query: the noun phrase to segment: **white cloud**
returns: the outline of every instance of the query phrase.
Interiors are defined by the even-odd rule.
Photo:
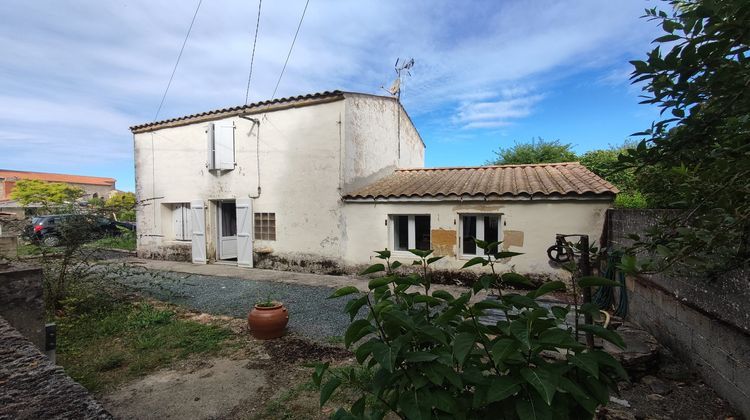
[[[464,5],[445,0],[363,2],[314,0],[311,4],[277,97],[336,88],[382,94],[381,86],[391,84],[395,58],[415,57],[416,65],[405,85],[403,100],[412,117],[434,115],[456,122],[459,127],[496,127],[528,116],[543,99],[540,95],[558,80],[585,69],[612,67],[612,63],[645,51],[654,31],[640,17],[644,3],[630,0],[561,2],[543,1],[482,1]],[[132,147],[127,126],[152,119],[197,2],[139,1],[99,2],[89,0],[53,1],[6,0],[0,3],[0,51],[0,126],[13,131],[23,125],[23,134],[54,145],[57,130],[87,140],[95,134],[102,145],[115,151],[106,159],[121,159],[120,146]],[[237,0],[203,3],[162,112],[163,118],[242,103],[244,96],[257,3]],[[270,98],[305,0],[264,2],[251,93],[253,101]],[[73,145],[61,151],[61,159],[81,159],[82,145]],[[28,163],[17,154],[4,154],[4,165],[19,166]],[[130,157],[120,163],[132,167]]]
[[[508,92],[511,94],[505,94],[502,100],[467,103],[460,106],[455,120],[458,124],[462,124],[464,128],[482,128],[503,127],[511,124],[512,120],[522,118],[531,114],[533,110],[533,106],[543,99],[544,95],[536,94],[528,96],[514,97],[519,92]]]

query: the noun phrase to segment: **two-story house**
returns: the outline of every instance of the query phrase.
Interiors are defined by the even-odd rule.
[[[555,233],[587,233],[598,239],[606,211],[618,190],[577,163],[460,168],[424,168],[425,145],[404,108],[395,98],[337,91],[273,100],[134,126],[138,238],[138,254],[143,257],[191,260],[196,263],[223,262],[251,267],[258,261],[280,261],[293,265],[355,267],[370,263],[374,250],[390,248],[397,258],[410,259],[409,248],[434,249],[436,255],[447,256],[438,263],[444,268],[457,268],[478,252],[471,238],[503,241],[503,247],[526,253],[512,262],[520,272],[551,272],[544,250],[553,242]]]

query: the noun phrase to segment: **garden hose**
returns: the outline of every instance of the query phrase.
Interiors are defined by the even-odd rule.
[[[607,260],[607,266],[603,277],[612,280],[617,280],[621,284],[620,288],[619,299],[615,308],[615,295],[613,287],[609,286],[600,286],[591,300],[601,309],[605,310],[614,309],[614,315],[620,317],[626,317],[628,310],[628,305],[627,292],[624,274],[616,268],[618,262],[622,258],[622,253],[615,251],[610,254]]]

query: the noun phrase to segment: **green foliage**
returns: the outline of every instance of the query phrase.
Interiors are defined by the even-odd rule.
[[[10,196],[12,199],[17,201],[23,206],[27,206],[31,204],[39,204],[46,208],[58,205],[75,202],[83,196],[84,191],[79,188],[62,183],[50,183],[38,180],[18,180]]]
[[[130,192],[117,192],[109,197],[104,204],[107,210],[117,215],[118,220],[123,221],[135,221],[135,214],[136,198],[134,193]]]
[[[365,271],[381,273],[381,277],[370,282],[370,292],[346,305],[353,320],[363,305],[368,309],[367,317],[353,321],[345,333],[345,346],[352,348],[359,366],[329,369],[329,363],[316,365],[312,380],[320,389],[320,406],[342,389],[359,391],[361,397],[348,408],[341,408],[333,415],[333,419],[382,419],[389,412],[403,419],[562,418],[593,418],[596,408],[608,402],[610,390],[615,389],[617,381],[628,378],[619,363],[602,350],[588,349],[576,339],[577,333],[563,323],[570,308],[556,307],[549,309],[538,304],[536,298],[553,291],[564,289],[562,282],[552,282],[526,294],[501,294],[504,282],[523,282],[521,275],[501,276],[495,273],[494,267],[498,260],[513,256],[501,252],[467,262],[466,266],[478,265],[489,266],[492,272],[483,276],[472,291],[455,296],[445,291],[430,292],[430,251],[414,252],[422,274],[404,274],[395,269],[388,250],[377,253],[384,262]],[[614,332],[595,326],[585,326],[586,330],[619,346],[622,339]],[[505,319],[493,324],[481,323],[480,319],[489,309],[505,313]],[[472,303],[472,296],[491,287],[497,288],[498,298]],[[356,289],[345,287],[333,293],[332,298],[352,295]],[[498,244],[476,241],[478,246],[486,251],[495,250]],[[586,282],[599,285],[603,279],[587,278]]]
[[[644,83],[644,103],[659,107],[664,117],[642,133],[643,139],[620,158],[623,165],[644,173],[646,181],[642,191],[649,201],[655,200],[674,208],[684,209],[677,217],[666,220],[643,241],[642,247],[654,252],[661,245],[663,267],[678,263],[688,269],[715,273],[748,265],[750,261],[750,91],[747,84],[750,79],[750,4],[744,0],[674,0],[669,2],[674,11],[668,13],[655,8],[646,10],[646,17],[658,23],[666,34],[655,40],[656,46],[644,60],[633,61],[632,83]]]
[[[107,248],[131,251],[135,251],[137,243],[135,231],[130,230],[119,226],[120,235],[116,236],[108,236],[98,240],[93,243],[92,246],[100,248]]]
[[[620,191],[615,201],[615,207],[622,208],[642,208],[649,207],[649,202],[640,191],[640,185],[649,179],[636,176],[636,171],[632,168],[623,168],[619,160],[619,155],[624,152],[632,145],[627,143],[620,147],[611,147],[607,149],[600,149],[587,152],[582,155],[578,159],[580,163],[599,176],[616,186]]]
[[[646,199],[644,195],[639,191],[621,192],[615,198],[614,206],[617,208],[645,208],[650,207],[649,203]]]
[[[486,164],[494,165],[517,164],[547,163],[566,162],[575,161],[577,156],[572,150],[572,145],[561,143],[560,140],[547,141],[541,138],[537,138],[528,143],[520,143],[516,142],[513,147],[506,148],[502,148],[494,152],[497,157]]]

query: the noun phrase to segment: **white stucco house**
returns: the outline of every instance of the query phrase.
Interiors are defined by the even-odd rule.
[[[555,233],[587,233],[597,240],[601,233],[606,209],[610,207],[618,190],[577,163],[482,167],[424,168],[425,145],[403,106],[395,98],[335,91],[255,103],[131,127],[134,136],[138,237],[138,253],[141,257],[190,260],[196,263],[225,263],[243,266],[303,267],[344,271],[371,263],[374,250],[391,249],[396,259],[410,260],[409,248],[434,249],[436,255],[447,256],[437,264],[441,268],[457,268],[478,253],[471,238],[503,241],[503,247],[526,253],[511,262],[519,272],[554,273],[546,259],[546,248],[554,242]]]

